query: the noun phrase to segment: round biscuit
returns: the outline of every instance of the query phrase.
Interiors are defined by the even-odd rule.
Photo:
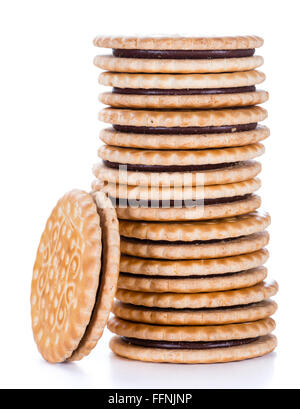
[[[151,150],[124,148],[106,145],[100,147],[98,151],[98,156],[102,159],[109,162],[126,165],[126,164],[135,165],[168,166],[195,166],[230,163],[250,160],[261,156],[265,151],[264,145],[260,143],[256,143],[254,144],[238,147],[198,150]]]
[[[215,199],[229,197],[242,196],[253,193],[260,189],[261,185],[260,179],[256,178],[245,181],[230,184],[206,186],[186,187],[172,187],[168,188],[164,187],[156,187],[132,186],[125,184],[119,185],[121,184],[108,183],[101,189],[111,197],[116,198],[125,199],[136,202],[143,201],[193,201],[205,199]]]
[[[246,270],[241,272],[210,277],[210,276],[195,278],[185,277],[181,278],[177,277],[168,277],[142,276],[131,274],[125,274],[121,273],[119,278],[118,285],[119,289],[145,292],[164,293],[168,292],[175,293],[198,293],[207,292],[224,291],[250,287],[259,283],[266,279],[267,275],[267,269],[263,267],[253,268],[255,269]]]
[[[125,94],[110,92],[101,93],[99,96],[99,100],[102,104],[117,108],[151,109],[206,109],[217,108],[240,107],[252,106],[264,103],[269,100],[269,93],[263,90],[255,90],[257,91],[223,94],[201,95],[143,95]]]
[[[249,71],[228,73],[196,74],[157,74],[135,73],[102,72],[99,76],[99,82],[101,85],[120,88],[141,89],[206,89],[223,88],[244,87],[256,85],[262,83],[265,79],[265,74],[256,70],[251,70]]]
[[[202,149],[243,146],[252,144],[265,140],[270,134],[270,129],[264,126],[258,126],[255,130],[231,133],[211,134],[187,135],[160,135],[140,134],[119,132],[113,128],[107,128],[101,131],[100,138],[105,144],[115,146],[142,149],[149,149],[172,150],[177,149],[181,150],[188,149]]]
[[[122,49],[171,50],[223,50],[259,48],[263,45],[264,41],[261,37],[252,35],[240,36],[208,37],[202,37],[180,36],[176,35],[172,36],[146,36],[142,37],[132,36],[105,36],[101,35],[94,38],[94,46],[105,48]]]
[[[277,306],[276,302],[270,300],[266,300],[258,303],[230,308],[203,309],[193,310],[189,309],[181,310],[159,309],[143,307],[126,304],[116,301],[113,307],[113,313],[118,317],[125,320],[142,323],[158,325],[219,325],[248,322],[251,322],[267,318],[273,315],[277,310]]]
[[[108,167],[100,163],[93,166],[93,173],[100,182],[107,182],[139,186],[197,186],[200,180],[202,185],[211,185],[233,183],[250,179],[257,176],[261,171],[261,164],[256,161],[247,161],[243,162],[239,162],[227,168],[207,171],[180,172],[139,172],[114,169]],[[95,190],[99,189],[102,185],[95,181]]]
[[[132,207],[116,207],[117,214],[119,219],[146,221],[194,221],[214,219],[237,216],[256,211],[261,205],[261,200],[259,196],[251,195],[251,196],[232,203],[226,203],[193,207],[173,208]]]
[[[116,294],[116,298],[123,303],[153,308],[192,309],[214,308],[238,306],[260,302],[265,300],[275,295],[278,291],[278,284],[274,281],[269,282],[263,282],[251,287],[221,292],[197,293],[188,293],[184,294],[174,293],[149,293],[119,289]]]
[[[211,326],[162,326],[139,323],[135,323],[114,317],[108,321],[108,329],[115,334],[123,337],[158,341],[181,342],[209,342],[231,340],[238,340],[258,337],[267,335],[274,331],[276,326],[274,321],[271,317],[253,322]]]
[[[268,213],[260,211],[235,217],[215,220],[194,222],[174,222],[170,223],[154,222],[149,223],[145,222],[140,222],[120,220],[120,235],[126,237],[134,238],[142,240],[160,241],[163,240],[172,242],[181,241],[190,242],[198,240],[206,241],[211,240],[219,240],[249,235],[263,231],[270,225],[271,219]]]
[[[146,259],[122,255],[120,263],[120,272],[139,275],[160,276],[177,276],[181,277],[194,276],[219,275],[238,272],[258,267],[266,263],[269,257],[269,252],[265,249],[261,249],[255,252],[236,256],[212,259],[186,260],[172,260],[150,259]]]
[[[254,106],[256,107],[230,109],[208,110],[180,110],[176,111],[166,110],[137,110],[110,108],[103,109],[99,114],[99,119],[104,122],[116,125],[151,127],[199,127],[214,126],[237,125],[255,123],[263,120],[267,118],[267,112],[263,107]]]
[[[140,241],[128,241],[128,239],[121,237],[121,250],[122,254],[137,257],[144,258],[178,260],[183,259],[187,260],[192,259],[206,259],[226,257],[250,253],[254,252],[263,248],[269,243],[269,235],[266,231],[258,233],[254,233],[250,235],[236,238],[226,241],[220,240],[220,242],[195,244],[196,243],[174,244],[171,242],[167,244],[163,244],[152,242],[151,243]]]
[[[258,68],[263,65],[264,61],[263,57],[259,56],[246,57],[242,58],[202,59],[195,60],[189,59],[180,60],[174,59],[166,59],[122,58],[115,57],[111,55],[97,55],[94,60],[95,65],[100,68],[107,71],[120,72],[169,73],[177,74],[178,73],[207,73],[230,72],[246,71]]]
[[[95,304],[99,281],[101,265],[101,230],[99,217],[96,206],[91,196],[83,191],[73,190],[67,194],[59,201],[49,217],[38,248],[33,273],[31,292],[31,307],[32,327],[35,341],[44,359],[52,363],[66,361],[80,345],[89,324]]]

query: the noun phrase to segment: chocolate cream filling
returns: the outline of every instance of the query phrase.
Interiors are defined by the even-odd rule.
[[[155,279],[165,279],[170,280],[187,279],[202,279],[215,278],[232,277],[236,275],[236,274],[240,274],[246,272],[246,270],[242,271],[241,271],[233,273],[218,274],[206,275],[201,275],[181,276],[162,276],[158,275],[152,276],[140,274],[135,274],[120,272],[120,274],[129,278],[133,278],[150,279],[148,278]]]
[[[132,338],[122,337],[123,341],[129,344],[140,346],[148,348],[176,349],[180,350],[184,349],[195,350],[201,350],[217,348],[224,348],[240,346],[248,344],[255,342],[259,338],[250,338],[238,340],[219,341],[205,342],[191,342],[161,341],[147,340]]]
[[[199,165],[171,165],[167,166],[159,165],[154,165],[132,164],[125,164],[103,160],[104,165],[109,168],[121,170],[123,166],[127,171],[146,172],[186,172],[201,171],[205,171],[223,169],[229,168],[241,163],[239,162],[235,162],[215,164]]]
[[[136,199],[127,199],[110,197],[111,201],[116,205],[120,207],[145,208],[191,208],[205,206],[223,204],[232,203],[248,199],[252,194],[245,194],[247,195],[230,197],[212,199],[190,200],[165,200],[167,201],[156,200],[148,201]]]
[[[132,49],[113,49],[113,56],[120,58],[163,59],[212,59],[235,58],[239,58],[250,57],[255,54],[255,49],[246,49],[224,50],[154,50]]]
[[[244,87],[220,88],[214,88],[210,89],[206,88],[200,89],[151,89],[135,88],[137,89],[129,88],[121,88],[113,87],[113,93],[117,94],[134,95],[148,95],[161,96],[165,95],[169,96],[176,95],[211,95],[226,94],[247,93],[256,91],[256,86],[246,86]]]
[[[173,308],[169,308],[149,307],[143,306],[125,303],[123,303],[125,306],[134,308],[135,310],[146,311],[163,312],[161,313],[168,312],[209,312],[228,311],[237,310],[237,309],[254,307],[258,306],[262,303],[256,302],[258,303],[253,303],[241,305],[226,306],[222,306],[215,308],[194,308],[196,309],[188,308],[179,309]],[[150,277],[153,278],[153,276]]]
[[[241,132],[255,130],[258,124],[256,123],[251,123],[249,124],[228,125],[220,126],[191,127],[148,127],[138,126],[118,125],[114,124],[113,126],[116,131],[121,132],[129,133],[150,134],[157,134],[170,135],[174,134],[179,135],[211,134],[228,133]]]
[[[242,236],[231,238],[218,239],[206,240],[184,241],[177,241],[157,240],[141,239],[137,238],[121,236],[122,240],[133,243],[137,244],[154,245],[195,245],[225,243],[234,241],[242,238],[246,236]]]

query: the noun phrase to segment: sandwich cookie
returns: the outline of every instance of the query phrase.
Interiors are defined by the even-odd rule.
[[[254,252],[266,246],[269,240],[269,235],[265,230],[270,224],[271,220],[269,214],[256,212],[245,215],[232,218],[207,221],[193,222],[155,223],[139,222],[120,220],[121,253],[127,255],[145,258],[172,259],[190,259],[217,258],[230,256]]]
[[[265,79],[265,75],[259,71],[251,70],[251,71],[216,74],[138,74],[107,72],[100,74],[99,80],[99,84],[113,87],[113,91],[100,94],[99,98],[101,103],[119,108],[138,108],[169,109],[219,108],[239,106],[249,106],[259,104],[268,100],[268,93],[265,91],[260,91],[256,89],[256,85],[262,83]]]
[[[255,48],[263,46],[263,39],[255,36],[213,38],[171,37],[149,37],[145,38],[123,37],[105,37],[101,36],[95,38],[94,45],[104,48],[113,48],[113,56],[97,56],[94,61],[95,65],[105,70],[117,72],[170,73],[198,73],[244,71],[250,70],[258,67],[263,64],[263,58],[259,56],[254,56]]]
[[[277,346],[277,338],[271,334],[263,337],[246,341],[238,343],[226,343],[209,345],[215,347],[211,349],[207,349],[208,344],[206,344],[206,349],[195,349],[195,345],[189,345],[188,350],[186,342],[183,346],[184,349],[178,349],[178,343],[175,348],[170,348],[170,343],[167,348],[161,348],[151,343],[150,347],[145,346],[137,345],[137,342],[133,343],[132,340],[121,338],[117,336],[112,339],[110,343],[111,350],[116,354],[127,359],[136,360],[147,362],[192,364],[201,363],[206,364],[231,362],[245,360],[263,356],[274,351]]]
[[[178,310],[187,309],[195,309],[229,307],[247,305],[264,301],[277,294],[278,290],[278,284],[274,281],[269,282],[263,282],[247,288],[218,292],[196,293],[148,293],[144,292],[118,289],[116,296],[117,300],[121,301],[122,303],[152,308],[174,309]]]
[[[231,360],[238,360],[258,356],[264,353],[270,352],[276,345],[275,339],[270,335],[275,328],[275,322],[270,318],[265,319],[254,322],[213,326],[163,326],[134,323],[116,318],[109,320],[109,329],[114,333],[118,334],[122,338],[114,338],[111,342],[110,346],[114,352],[123,356],[141,360],[155,361],[168,362],[180,362],[185,363],[192,362],[197,363],[220,362]]]
[[[42,356],[51,363],[78,360],[89,354],[101,337],[109,316],[117,286],[119,271],[119,261],[120,253],[118,223],[114,208],[108,198],[102,193],[97,193],[94,197],[82,191],[73,190],[62,198],[54,209],[48,220],[39,245],[33,272],[31,295],[31,305],[32,327],[35,341]]]
[[[127,166],[119,165],[119,169],[115,168],[111,168],[101,163],[94,165],[93,172],[97,179],[93,185],[96,191],[105,182],[117,184],[126,184],[132,186],[149,186],[168,187],[172,186],[177,187],[187,186],[228,184],[251,179],[257,176],[261,171],[261,163],[252,160],[250,161],[243,161],[232,163],[218,169],[214,169],[208,170],[183,172],[183,171],[170,172],[162,171],[164,172],[155,171],[157,172],[127,170]]]
[[[158,325],[219,325],[259,321],[257,320],[265,319],[273,315],[277,310],[277,306],[276,302],[270,300],[266,300],[257,303],[241,306],[204,309],[185,309],[151,308],[125,304],[118,301],[114,302],[113,312],[117,317],[128,321],[135,322]]]
[[[120,272],[136,275],[156,276],[161,277],[176,276],[180,277],[199,276],[219,275],[238,272],[258,267],[262,265],[268,260],[269,254],[266,249],[261,249],[252,253],[229,257],[213,259],[185,260],[175,260],[147,259],[122,255],[120,263]]]
[[[262,267],[252,269],[243,271],[236,273],[230,273],[218,275],[192,276],[185,277],[171,276],[153,276],[129,274],[121,273],[119,278],[118,287],[120,289],[145,292],[166,293],[166,292],[183,293],[197,293],[204,292],[225,291],[235,289],[250,287],[263,281],[267,276],[267,269]]]
[[[113,128],[107,128],[101,131],[100,136],[101,141],[108,145],[131,148],[146,149],[159,149],[172,150],[177,149],[181,150],[188,149],[202,149],[243,146],[253,144],[264,140],[270,135],[270,131],[267,127],[258,125],[255,129],[249,131],[225,133],[189,135],[172,134],[168,135],[133,133],[118,132]]]

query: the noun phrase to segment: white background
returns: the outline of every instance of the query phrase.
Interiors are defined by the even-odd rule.
[[[239,0],[190,1],[168,0],[151,1],[135,0],[120,1],[80,0],[0,0],[0,114],[1,218],[0,229],[1,247],[0,298],[0,346],[1,354],[0,387],[151,388],[191,388],[261,388],[300,387],[299,368],[300,364],[299,295],[300,278],[299,257],[300,250],[299,231],[299,168],[300,164],[299,53],[300,29],[298,0],[253,0],[246,2]],[[108,346],[108,332],[90,356],[78,364],[53,366],[44,362],[38,354],[31,335],[30,310],[29,298],[32,267],[38,242],[48,215],[60,196],[74,187],[89,190],[92,179],[91,166],[97,161],[98,135],[101,125],[97,120],[99,87],[97,83],[98,70],[92,64],[93,56],[102,51],[93,47],[92,40],[96,34],[132,34],[136,33],[217,35],[232,34],[256,34],[265,37],[265,46],[258,52],[266,57],[264,69],[268,78],[264,86],[271,92],[271,99],[267,106],[270,115],[267,124],[271,127],[272,135],[266,144],[267,152],[263,159],[263,204],[273,217],[270,261],[268,265],[271,277],[279,281],[281,288],[277,301],[281,307],[277,315],[279,344],[277,352],[264,358],[238,363],[208,366],[182,366],[150,364],[126,361],[111,355]]]

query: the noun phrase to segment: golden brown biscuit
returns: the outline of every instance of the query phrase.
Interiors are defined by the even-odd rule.
[[[134,110],[126,109],[106,108],[99,113],[99,118],[102,122],[118,125],[153,127],[197,127],[216,126],[235,125],[255,123],[263,120],[267,118],[267,111],[260,107],[255,107],[232,109],[208,110],[194,110],[190,111],[186,110],[172,111],[165,110],[161,111],[157,110]]]
[[[102,85],[120,88],[151,89],[206,89],[242,87],[256,85],[262,83],[265,79],[265,74],[259,71],[252,70],[250,71],[228,73],[206,74],[163,74],[127,73],[105,72],[101,73],[99,77],[99,83]]]
[[[259,196],[251,195],[251,196],[234,202],[193,207],[187,207],[177,208],[173,207],[167,208],[137,207],[129,207],[127,206],[123,207],[117,206],[116,208],[118,219],[146,221],[195,221],[231,217],[245,214],[256,211],[261,205],[261,200]]]
[[[42,355],[49,362],[63,362],[67,360],[79,360],[94,348],[106,325],[116,289],[119,270],[119,258],[120,250],[119,243],[118,222],[113,208],[100,210],[99,214],[92,196],[82,191],[74,190],[64,196],[57,204],[48,220],[39,245],[33,273],[31,296],[31,304],[32,326],[35,340]],[[104,195],[97,193],[97,205],[110,202]]]
[[[119,226],[115,211],[109,199],[101,192],[94,194],[94,198],[100,218],[100,222],[102,237],[102,258],[101,260],[102,266],[100,278],[100,284],[92,316],[84,336],[81,340],[78,349],[71,355],[70,361],[77,361],[88,355],[95,346],[102,335],[108,321],[110,313],[112,309],[114,297],[117,289],[117,284],[119,275],[120,253],[120,245]]]
[[[214,199],[247,195],[255,192],[260,189],[261,185],[260,179],[257,178],[231,184],[206,186],[188,187],[169,187],[171,188],[157,187],[132,186],[125,184],[121,184],[108,183],[103,186],[102,191],[108,194],[110,197],[124,199],[135,202],[142,201],[194,201],[204,199]]]
[[[215,275],[238,272],[258,267],[264,264],[268,260],[269,254],[265,248],[252,253],[229,257],[213,259],[187,260],[172,260],[146,259],[122,255],[120,263],[120,271],[123,273],[152,276],[177,276],[181,277],[194,276]]]
[[[99,216],[93,199],[85,192],[74,190],[64,196],[57,204],[48,220],[39,245],[33,272],[31,295],[31,310],[33,334],[39,350],[43,357],[50,362],[62,362],[68,359],[78,347],[85,333],[90,320],[95,303],[101,265],[101,232]],[[88,247],[84,244],[88,242]]]
[[[213,308],[237,306],[260,302],[274,296],[278,291],[278,284],[274,281],[269,282],[264,282],[248,288],[221,292],[199,293],[195,294],[185,293],[187,294],[164,293],[148,293],[135,291],[123,290],[119,289],[116,294],[116,298],[123,303],[147,307],[181,309],[192,309]]]
[[[203,109],[251,106],[261,104],[269,100],[269,96],[268,92],[261,90],[254,90],[256,91],[228,93],[207,95],[145,95],[125,94],[114,92],[107,92],[99,94],[99,101],[104,104],[117,108],[152,109]]]
[[[216,276],[207,276],[198,278],[194,276],[190,277],[163,277],[149,276],[130,274],[125,274],[121,273],[118,282],[118,288],[120,289],[145,292],[164,293],[168,292],[181,293],[196,293],[207,292],[224,291],[249,287],[253,286],[263,281],[267,276],[267,269],[263,267],[260,267],[231,274],[223,274]]]
[[[114,302],[113,313],[119,318],[134,322],[145,323],[157,325],[219,325],[248,322],[251,322],[267,318],[273,315],[277,310],[277,305],[275,301],[267,300],[258,303],[236,307],[204,309],[189,309],[175,310],[159,308],[150,308],[125,304],[118,301]]]
[[[93,170],[94,175],[101,181],[131,185],[136,186],[136,185],[145,186],[151,185],[152,186],[197,186],[200,180],[202,185],[210,185],[232,183],[250,179],[258,175],[261,171],[261,163],[254,161],[246,161],[237,163],[229,167],[222,169],[203,171],[183,172],[140,172],[109,168],[100,163],[94,165]],[[99,188],[98,181],[95,186],[95,190]]]
[[[117,335],[129,338],[162,341],[197,342],[195,341],[209,342],[225,340],[238,340],[250,338],[254,338],[267,335],[274,331],[276,326],[275,322],[272,318],[268,318],[254,322],[211,326],[162,326],[130,322],[114,317],[108,321],[108,329]]]
[[[264,212],[256,212],[240,216],[224,219],[194,222],[188,223],[189,222],[155,223],[139,222],[120,220],[120,232],[121,236],[145,240],[159,241],[164,240],[172,242],[180,241],[189,242],[200,240],[206,241],[211,240],[218,240],[237,237],[244,236],[263,231],[270,225],[271,219],[268,213]]]
[[[208,73],[248,71],[260,67],[264,62],[263,57],[257,56],[238,58],[201,59],[156,59],[134,58],[120,58],[109,55],[97,55],[94,60],[94,64],[103,70],[117,72],[130,72],[165,73]]]
[[[107,128],[101,131],[100,138],[105,144],[122,147],[144,149],[159,149],[172,150],[177,149],[181,150],[188,149],[203,149],[240,146],[250,145],[265,140],[270,134],[270,130],[264,126],[258,126],[255,130],[239,132],[214,134],[184,135],[160,135],[156,134],[154,135],[119,132],[113,128]]]
[[[121,240],[121,250],[122,254],[132,256],[144,258],[173,259],[183,259],[187,260],[192,259],[205,259],[226,257],[254,252],[266,246],[269,242],[269,235],[266,231],[242,237],[210,243],[185,243],[175,244],[171,242],[167,243],[145,242],[133,239],[132,242],[130,239],[122,237]]]
[[[198,150],[149,150],[126,148],[117,147],[105,145],[100,147],[98,153],[99,157],[106,161],[119,164],[142,165],[167,166],[187,166],[221,164],[245,161],[259,157],[265,152],[264,146],[260,143],[256,143],[254,144],[238,147]]]
[[[94,40],[94,45],[98,47],[118,49],[133,49],[166,50],[222,50],[245,49],[259,48],[263,45],[264,41],[261,37],[250,35],[249,36],[205,37],[170,36],[139,37],[131,36],[97,36]]]

